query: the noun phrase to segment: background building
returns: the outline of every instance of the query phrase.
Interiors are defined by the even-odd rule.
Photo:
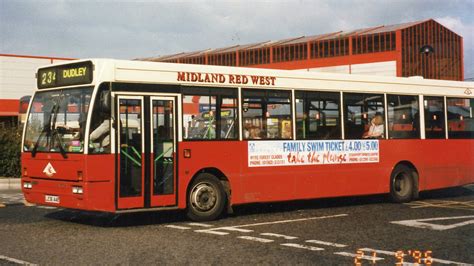
[[[173,55],[138,59],[147,61],[234,66],[256,67],[278,69],[304,69],[312,71],[380,75],[404,77],[413,76],[422,76],[430,79],[463,80],[463,38],[432,19],[387,26],[380,26],[350,31],[342,31],[312,36],[305,36],[277,41],[272,41],[207,50],[183,53]]]
[[[46,57],[40,56],[18,55],[7,54],[0,54],[0,126],[4,126],[6,124],[17,124],[19,116],[20,100],[23,96],[32,95],[37,86],[35,75],[37,68],[45,65],[70,60],[69,58]]]

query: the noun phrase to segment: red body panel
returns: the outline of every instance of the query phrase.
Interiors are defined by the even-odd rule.
[[[191,177],[201,169],[209,167],[220,169],[229,180],[232,191],[232,204],[317,198],[388,193],[390,188],[389,183],[391,171],[396,164],[401,161],[409,161],[416,167],[420,177],[419,190],[426,190],[463,185],[474,182],[474,142],[470,140],[380,140],[380,163],[372,163],[329,165],[263,167],[249,168],[247,164],[247,142],[205,142],[181,143],[180,149],[191,149],[192,159],[187,159],[180,157],[179,183],[180,191],[179,204],[184,209],[187,185]]]
[[[247,160],[247,141],[205,141],[181,142],[178,146],[178,178],[177,182],[178,194],[178,208],[185,208],[187,188],[193,177],[203,169],[214,168],[220,171],[228,178],[232,192],[231,204],[236,204],[330,197],[384,193],[388,193],[390,176],[393,167],[401,161],[408,161],[416,167],[419,175],[419,190],[428,190],[462,185],[474,182],[474,140],[455,140],[380,140],[380,162],[351,164],[306,166],[248,167]],[[59,195],[61,199],[60,206],[77,209],[109,211],[116,211],[115,200],[115,174],[114,155],[70,155],[66,161],[60,154],[38,154],[33,160],[30,153],[24,153],[22,157],[23,167],[27,169],[27,176],[23,177],[23,181],[34,181],[33,189],[23,189],[27,200],[34,203],[44,204],[45,195]],[[50,179],[41,171],[49,161],[52,164],[61,180]],[[73,195],[70,188],[74,185],[82,185],[85,193],[81,196]],[[183,149],[191,149],[191,158],[183,158]],[[83,169],[83,181],[77,179],[77,171]]]
[[[38,153],[35,158],[31,158],[31,153],[22,153],[22,164],[23,174],[22,181],[32,182],[34,188],[30,189],[23,188],[25,199],[29,202],[44,205],[61,206],[67,208],[88,210],[95,211],[106,211],[113,212],[115,209],[114,197],[115,192],[114,187],[115,182],[114,163],[114,155],[96,155],[68,154],[68,158],[64,159],[59,153]],[[60,204],[45,203],[45,195],[54,195],[60,197]],[[50,162],[56,172],[53,176],[49,177],[42,171]],[[72,193],[72,186],[82,186],[85,194],[77,195]],[[82,171],[82,181],[78,173],[78,171]]]

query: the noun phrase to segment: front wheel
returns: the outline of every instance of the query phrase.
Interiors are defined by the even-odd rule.
[[[390,182],[390,197],[393,202],[402,203],[411,201],[413,197],[414,193],[415,184],[414,183],[414,174],[413,169],[404,165],[397,165],[392,172]]]
[[[226,201],[226,198],[223,186],[219,180],[213,175],[207,173],[203,173],[198,175],[192,183],[188,192],[187,201],[187,215],[191,220],[198,221],[209,221],[218,218],[222,213],[224,209]]]

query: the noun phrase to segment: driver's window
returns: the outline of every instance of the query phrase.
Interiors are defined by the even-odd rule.
[[[102,84],[99,89],[98,93],[95,100],[90,128],[89,143],[89,153],[93,154],[104,153],[110,153],[110,126],[111,122],[110,97],[109,88],[108,84]]]

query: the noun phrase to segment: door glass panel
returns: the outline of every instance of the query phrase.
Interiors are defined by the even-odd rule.
[[[140,196],[142,193],[142,121],[141,123],[142,113],[141,100],[135,99],[119,99],[120,133],[120,141],[119,145],[120,149],[120,197]]]
[[[158,195],[173,194],[174,190],[174,124],[173,117],[174,109],[172,100],[153,100],[152,105],[153,152],[153,195]]]

